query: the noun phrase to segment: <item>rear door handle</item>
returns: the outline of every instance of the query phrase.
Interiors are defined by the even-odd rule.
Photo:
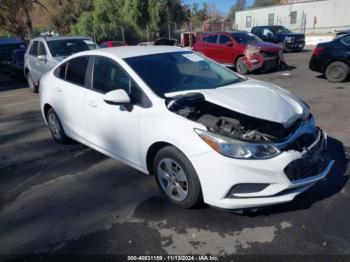
[[[62,88],[58,87],[55,88],[57,92],[62,92]]]
[[[93,101],[89,101],[87,102],[89,106],[96,108],[97,106],[97,104]]]

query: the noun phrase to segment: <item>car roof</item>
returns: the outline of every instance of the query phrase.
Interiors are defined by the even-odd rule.
[[[19,44],[25,44],[25,42],[19,37],[0,37],[0,45],[4,45]]]
[[[281,25],[270,25],[272,26],[268,25],[266,26],[255,26],[252,28],[268,28],[266,27],[272,28],[285,27]]]
[[[31,39],[31,41],[38,40],[53,41],[58,40],[62,40],[79,39],[87,39],[91,40],[91,38],[90,37],[78,36],[64,36],[52,37],[49,36],[45,37],[39,37]]]
[[[167,53],[174,52],[183,52],[190,51],[190,50],[178,47],[168,46],[163,46],[159,45],[161,46],[125,46],[108,48],[102,49],[98,49],[85,52],[83,53],[88,54],[93,54],[104,53],[113,55],[123,59],[126,58],[142,56],[157,54]]]

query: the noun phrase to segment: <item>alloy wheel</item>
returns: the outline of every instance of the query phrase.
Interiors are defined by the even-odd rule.
[[[159,180],[161,186],[164,191],[168,197],[176,201],[181,201],[185,200],[188,194],[188,181],[186,176],[183,170],[179,164],[174,160],[169,158],[165,158],[160,161],[157,168],[157,176]]]
[[[55,138],[58,140],[60,140],[62,135],[62,132],[60,124],[58,119],[56,115],[52,113],[50,115],[49,113],[48,120],[49,126],[54,137]]]

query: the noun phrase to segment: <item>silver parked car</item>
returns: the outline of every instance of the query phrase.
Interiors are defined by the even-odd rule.
[[[78,36],[62,36],[60,37],[40,37],[32,39],[28,48],[25,54],[25,58],[24,71],[29,87],[34,93],[38,92],[39,81],[43,74],[47,72],[55,66],[61,61],[65,58],[75,53],[88,50],[97,48],[97,44],[93,42],[90,38]]]

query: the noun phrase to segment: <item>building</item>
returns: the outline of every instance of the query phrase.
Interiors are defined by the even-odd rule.
[[[229,19],[225,17],[217,17],[215,18],[210,18],[203,22],[203,31],[228,31],[232,30],[232,21]]]
[[[283,4],[258,8],[254,8],[236,12],[235,28],[242,30],[250,31],[253,26],[272,25],[281,25],[293,31],[309,34],[318,34],[333,33],[340,30],[350,29],[350,21],[349,8],[350,0],[345,0],[290,0]]]

